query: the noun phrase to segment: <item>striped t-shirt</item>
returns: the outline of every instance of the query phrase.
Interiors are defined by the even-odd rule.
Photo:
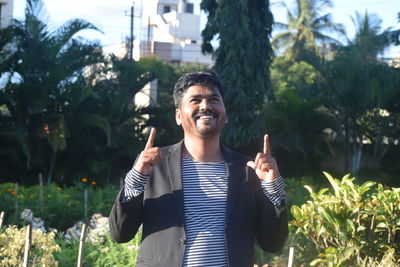
[[[186,234],[186,248],[184,258],[183,266],[227,266],[227,251],[225,239],[225,222],[228,182],[226,166],[225,162],[213,163],[198,162],[183,155],[182,156],[182,181],[184,200],[185,226]],[[125,197],[134,197],[139,195],[144,191],[146,183],[150,176],[143,175],[133,169],[127,175],[125,179],[126,186],[124,193]],[[279,206],[281,201],[285,196],[283,179],[280,177],[273,182],[261,182],[262,189],[268,198],[273,202],[275,206]]]
[[[186,235],[186,250],[185,252],[183,266],[227,266],[227,257],[224,230],[227,198],[228,180],[226,166],[224,162],[214,163],[205,163],[195,161],[183,155],[182,160],[182,180],[184,200],[185,223]]]

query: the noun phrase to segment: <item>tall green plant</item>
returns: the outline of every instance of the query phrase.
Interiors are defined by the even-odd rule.
[[[208,19],[206,26],[202,33],[203,41],[202,48],[203,52],[213,53],[215,60],[215,70],[220,76],[226,88],[225,104],[228,112],[228,122],[224,135],[229,144],[237,147],[244,144],[248,144],[262,133],[262,129],[258,120],[260,111],[267,95],[271,100],[273,96],[269,78],[269,66],[271,62],[272,49],[269,40],[273,18],[269,8],[269,0],[222,1],[210,0],[203,0],[200,7],[207,13]],[[215,37],[219,40],[219,47],[214,49],[211,43]]]
[[[382,262],[390,259],[393,266],[400,263],[400,216],[400,188],[385,189],[382,185],[374,182],[366,182],[360,186],[354,183],[355,178],[351,178],[348,174],[340,180],[333,178],[329,173],[324,173],[333,188],[324,188],[315,192],[309,185],[305,186],[311,195],[311,200],[300,206],[293,206],[291,209],[294,219],[289,223],[297,229],[294,243],[304,252],[314,256],[314,260],[309,264],[313,266],[319,264],[325,264],[329,266],[347,266],[351,265],[362,266],[377,266]],[[314,246],[306,246],[295,241],[298,237],[309,240]]]

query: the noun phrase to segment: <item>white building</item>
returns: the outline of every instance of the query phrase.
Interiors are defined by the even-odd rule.
[[[2,28],[7,27],[10,23],[12,19],[13,15],[13,0],[0,0],[0,27]]]
[[[136,0],[134,3],[134,30],[133,55],[134,60],[153,55],[157,55],[168,62],[185,63],[199,63],[210,67],[214,64],[210,54],[204,55],[201,51],[201,44],[202,40],[201,35],[200,22],[201,16],[195,12],[195,8],[197,8],[193,2],[186,0]],[[146,106],[153,102],[156,102],[157,90],[157,82],[153,81],[147,85],[135,97],[135,104]],[[112,52],[118,56],[122,56],[126,54],[129,45],[122,44],[103,48],[106,53]]]
[[[140,14],[139,34],[136,36],[134,44],[134,57],[137,58],[154,54],[158,55],[166,61],[183,63],[188,62],[197,62],[205,65],[212,66],[213,62],[210,55],[205,55],[201,53],[201,43],[200,14],[195,14],[195,5],[189,1],[181,0],[139,0],[135,5],[136,14]]]

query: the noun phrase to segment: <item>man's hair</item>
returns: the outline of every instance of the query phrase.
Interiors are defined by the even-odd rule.
[[[173,90],[173,95],[175,106],[179,110],[183,96],[187,91],[189,87],[194,86],[202,86],[214,89],[214,88],[218,89],[218,90],[222,97],[224,96],[224,89],[222,84],[219,78],[215,72],[199,71],[187,73],[180,77],[175,85],[174,92]]]

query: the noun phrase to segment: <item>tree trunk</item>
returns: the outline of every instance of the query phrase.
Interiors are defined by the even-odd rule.
[[[55,152],[54,150],[53,153],[50,164],[49,170],[48,172],[47,183],[48,185],[51,181],[53,171],[56,158],[57,154],[56,150]]]
[[[363,145],[362,140],[357,140],[359,141],[353,144],[352,164],[352,173],[354,176],[358,176],[358,174],[360,167],[362,152]]]

